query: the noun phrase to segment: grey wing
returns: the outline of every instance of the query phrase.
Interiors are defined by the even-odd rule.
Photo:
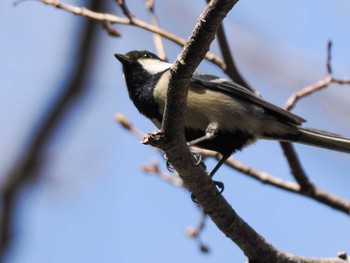
[[[192,77],[190,82],[190,86],[197,88],[206,88],[215,91],[221,92],[236,99],[239,99],[246,102],[251,103],[264,109],[268,113],[279,119],[293,124],[300,125],[306,120],[290,112],[270,103],[266,101],[249,90],[231,81],[211,75],[195,72]]]

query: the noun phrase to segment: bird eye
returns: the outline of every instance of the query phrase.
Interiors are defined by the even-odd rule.
[[[145,58],[150,58],[150,55],[146,53],[142,56]]]

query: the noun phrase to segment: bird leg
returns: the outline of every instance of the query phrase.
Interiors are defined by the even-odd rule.
[[[188,142],[188,146],[193,146],[204,141],[209,140],[210,140],[216,137],[218,133],[218,127],[217,123],[210,123],[207,128],[204,136]],[[212,177],[221,166],[226,160],[229,157],[223,157],[209,174]],[[219,191],[220,195],[224,190],[224,185],[222,182],[213,180],[213,181],[215,185]],[[193,202],[197,203],[195,196],[192,193],[191,198]]]
[[[218,133],[218,129],[217,131],[218,126],[217,123],[210,123],[207,128],[205,132],[205,135],[189,142],[188,141],[188,146],[193,146],[204,141],[209,140],[210,140],[216,137]]]

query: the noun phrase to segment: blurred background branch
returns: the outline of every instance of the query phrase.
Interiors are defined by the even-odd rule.
[[[57,86],[59,93],[47,107],[45,116],[41,122],[34,129],[33,136],[23,152],[21,157],[10,170],[5,177],[6,179],[1,189],[1,205],[2,211],[0,221],[0,261],[4,258],[5,254],[13,239],[14,227],[15,206],[17,205],[17,200],[23,188],[39,179],[44,157],[45,149],[61,125],[64,125],[64,120],[75,105],[78,104],[84,95],[88,86],[86,84],[87,77],[92,74],[91,69],[92,58],[94,58],[97,38],[96,35],[101,28],[91,19],[82,20],[77,38],[78,42],[71,47],[74,48],[73,55],[73,68],[70,75],[62,76],[66,79],[63,86]],[[85,4],[89,8],[96,10],[101,10],[104,5],[104,1],[92,0],[87,0]]]

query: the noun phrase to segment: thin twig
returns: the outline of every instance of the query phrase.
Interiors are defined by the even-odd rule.
[[[131,21],[134,19],[134,15],[131,13],[124,0],[116,0],[118,5],[119,5],[123,12],[126,17]]]
[[[300,99],[310,95],[327,87],[331,84],[333,83],[340,84],[350,84],[350,78],[338,79],[334,78],[331,64],[332,54],[331,55],[332,49],[332,43],[330,40],[327,45],[327,52],[326,67],[327,73],[325,77],[321,80],[313,84],[308,86],[293,94],[287,101],[284,107],[287,110],[292,110]]]
[[[145,136],[146,134],[133,126],[131,122],[122,114],[120,113],[116,113],[114,117],[117,122],[125,129],[129,131],[140,139],[142,140]]]
[[[159,57],[164,60],[167,60],[166,53],[165,54],[164,44],[161,35],[154,33],[153,35],[154,39],[154,43]],[[150,13],[152,22],[154,26],[160,27],[160,25],[158,17],[155,11],[155,4],[154,0],[145,0],[146,4],[147,7]]]
[[[292,144],[288,142],[280,142],[281,145],[285,156],[291,169],[291,172],[297,182],[300,186],[300,191],[304,193],[306,192],[310,194],[311,196],[314,191],[315,187],[313,183],[310,180],[301,164],[301,162]]]
[[[121,35],[120,32],[119,32],[115,29],[111,27],[110,28],[109,22],[105,21],[101,21],[101,24],[103,28],[107,32],[109,36],[118,37],[122,36]]]
[[[161,179],[171,184],[172,185],[179,187],[185,187],[181,178],[175,175],[171,175],[161,170],[159,166],[158,161],[154,159],[155,160],[152,160],[151,164],[142,164],[141,167],[142,171],[149,174],[153,174],[158,176]]]
[[[203,253],[209,253],[210,251],[209,247],[202,242],[201,236],[206,225],[206,224],[208,217],[206,213],[202,210],[200,206],[197,207],[201,210],[201,215],[200,219],[195,228],[191,227],[188,227],[186,230],[186,235],[198,241],[200,250]]]

